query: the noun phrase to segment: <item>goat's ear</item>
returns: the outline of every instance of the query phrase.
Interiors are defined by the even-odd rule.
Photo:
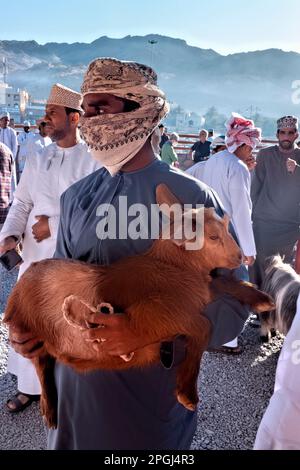
[[[175,204],[178,204],[182,206],[182,204],[177,198],[170,190],[167,185],[163,184],[159,184],[156,188],[156,200],[158,205],[167,204],[165,205],[171,206]]]
[[[229,215],[225,213],[223,217],[223,221],[224,221],[226,227],[228,228],[229,226],[230,219]]]

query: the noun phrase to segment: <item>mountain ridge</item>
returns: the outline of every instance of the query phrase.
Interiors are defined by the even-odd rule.
[[[244,112],[248,107],[258,108],[263,114],[273,116],[284,114],[297,114],[300,106],[292,103],[292,82],[300,78],[300,55],[296,52],[286,52],[280,49],[270,49],[222,55],[212,49],[204,49],[190,45],[183,39],[153,34],[149,34],[145,36],[129,35],[119,39],[101,36],[90,43],[79,42],[71,43],[48,42],[43,45],[34,40],[26,41],[16,41],[0,40],[0,57],[6,57],[9,69],[8,82],[16,87],[25,88],[36,98],[46,98],[53,83],[59,82],[78,90],[86,67],[90,61],[97,57],[114,57],[124,60],[131,60],[151,65],[157,71],[160,85],[166,93],[169,100],[177,103],[189,110],[202,113],[210,106],[214,106],[222,112],[239,111]],[[157,41],[152,44],[148,41]]]

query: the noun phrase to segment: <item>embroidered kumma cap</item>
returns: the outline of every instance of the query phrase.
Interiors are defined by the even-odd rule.
[[[277,121],[277,129],[279,130],[285,128],[290,128],[298,130],[298,118],[294,116],[284,116]]]
[[[75,91],[62,85],[57,83],[51,89],[49,97],[47,101],[47,105],[55,105],[64,107],[76,110],[82,114],[82,106],[81,108],[82,100],[82,95]]]

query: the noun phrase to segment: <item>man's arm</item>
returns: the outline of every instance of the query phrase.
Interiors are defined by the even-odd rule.
[[[63,193],[60,200],[60,217],[58,229],[56,248],[56,250],[54,254],[54,258],[66,259],[67,258],[72,259],[73,257],[69,245],[69,236],[67,228],[66,229],[67,223],[67,216],[65,208],[66,197],[65,196],[66,193]]]
[[[210,341],[208,347],[211,348],[217,348],[224,344],[225,344],[237,337],[242,331],[249,314],[249,309],[230,295],[225,294],[218,299],[208,304],[204,312],[205,315],[211,323],[212,327],[212,331]]]
[[[17,330],[10,328],[9,331],[9,336],[11,344],[15,351],[24,356],[31,359],[38,356],[44,352],[43,348],[43,344],[39,338],[34,337],[29,333],[23,330]],[[67,248],[67,241],[65,238],[65,227],[63,217],[60,222],[58,233],[58,240],[56,252],[54,257],[61,258],[70,258],[72,257],[70,253]],[[63,195],[61,199],[61,204],[62,212],[64,207],[63,200]]]
[[[196,142],[191,148],[188,154],[188,158],[190,158],[194,159],[193,156],[193,154],[196,149]]]
[[[167,155],[170,160],[171,160],[173,164],[174,163],[178,161],[178,158],[176,153],[173,147],[173,146],[170,145],[168,151],[168,155]]]
[[[12,148],[11,148],[14,160],[16,159],[18,148],[18,141],[16,132],[12,129],[10,127],[11,131],[11,140]]]
[[[228,184],[229,190],[230,200],[232,208],[232,222],[234,227],[242,250],[245,256],[250,257],[254,257],[256,254],[256,250],[252,225],[251,215],[252,213],[252,205],[250,195],[250,174],[248,170],[241,165],[230,175],[229,186]]]
[[[33,165],[25,165],[25,167],[19,183],[16,189],[13,203],[10,209],[0,235],[0,242],[3,242],[4,239],[11,236],[16,236],[18,240],[21,237],[25,230],[29,215],[33,207],[33,203],[29,189],[35,176]]]
[[[265,165],[265,158],[262,152],[263,151],[260,151],[257,156],[257,163],[255,168],[253,171],[253,177],[251,187],[251,196],[253,207],[253,211],[259,198],[259,196],[263,188],[263,186],[265,179],[266,172]]]

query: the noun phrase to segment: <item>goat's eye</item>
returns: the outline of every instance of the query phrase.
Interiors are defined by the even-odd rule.
[[[220,238],[217,236],[210,236],[209,238],[212,240],[217,240]]]

